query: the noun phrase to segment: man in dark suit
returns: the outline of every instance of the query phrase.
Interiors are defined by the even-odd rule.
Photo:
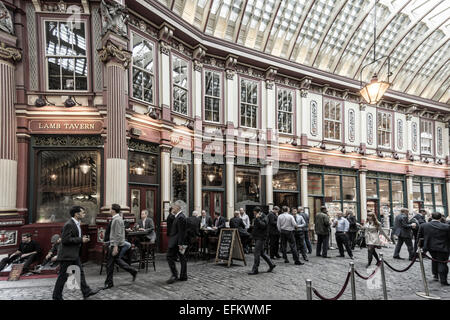
[[[413,260],[414,256],[414,251],[412,241],[413,234],[411,230],[417,226],[415,223],[409,223],[408,218],[408,209],[402,207],[400,215],[399,213],[395,218],[394,225],[394,234],[397,235],[398,239],[394,252],[393,259],[404,259],[399,256],[402,245],[405,243],[408,249],[409,255],[409,260]]]
[[[167,256],[167,260],[172,273],[171,278],[166,282],[169,284],[173,283],[178,280],[181,281],[187,281],[187,264],[185,256],[185,251],[187,246],[186,239],[186,223],[187,225],[186,217],[182,211],[181,212],[181,207],[177,205],[172,206],[174,217],[174,219],[171,225],[169,236]],[[181,266],[180,276],[178,278],[178,274],[175,261],[178,255]]]
[[[141,231],[146,231],[149,233],[148,234],[144,236],[145,240],[152,242],[150,243],[155,243],[156,237],[155,229],[154,224],[152,217],[148,217],[150,211],[146,210],[142,210],[141,215],[141,219],[138,223],[138,230]]]
[[[208,227],[212,227],[213,221],[212,223],[212,218],[208,215],[207,214],[205,210],[203,210],[201,211],[200,224],[200,228],[202,229],[206,229]]]
[[[269,245],[269,250],[270,258],[273,259],[277,259],[282,257],[279,254],[279,246],[280,234],[277,227],[277,222],[278,216],[280,209],[278,206],[274,206],[272,210],[267,216],[268,220]]]
[[[219,212],[216,212],[214,213],[215,217],[213,224],[213,228],[215,232],[215,235],[220,235],[220,231],[221,229],[226,227],[226,222],[225,218],[221,217]]]
[[[234,217],[230,219],[230,228],[233,228],[238,229],[239,236],[243,245],[244,251],[246,253],[248,253],[248,247],[250,238],[250,234],[247,232],[246,227],[241,217],[240,218],[240,214],[239,210],[234,212]]]
[[[426,223],[426,212],[424,209],[420,209],[418,214],[414,215],[414,216],[410,221],[410,223],[416,223],[418,227],[417,227],[413,229],[414,245],[414,253],[418,252],[417,251],[418,245],[418,232],[421,224]]]
[[[260,262],[260,256],[264,259],[269,266],[268,272],[272,272],[276,265],[274,264],[264,251],[264,247],[268,234],[268,219],[261,211],[259,207],[254,207],[253,211],[255,215],[254,226],[252,233],[252,236],[255,241],[254,258],[254,263],[252,269],[252,271],[247,274],[251,275],[255,275],[259,273],[258,270]]]
[[[60,268],[57,280],[56,281],[53,293],[53,300],[63,300],[62,294],[64,286],[68,278],[67,270],[69,266],[74,265],[79,268],[79,275],[82,294],[85,299],[97,293],[100,290],[92,290],[87,284],[85,280],[85,276],[80,259],[80,252],[82,244],[90,241],[89,236],[82,236],[80,224],[82,219],[85,217],[85,211],[83,207],[77,206],[73,206],[70,211],[71,219],[66,222],[62,230],[61,243],[61,248],[57,261],[60,261]],[[78,275],[75,274],[76,278]]]
[[[432,221],[430,222],[421,224],[419,228],[418,235],[419,241],[423,239],[420,243],[424,251],[429,251],[433,259],[441,261],[446,261],[449,259],[450,245],[450,225],[440,222],[441,217],[441,213],[436,212],[432,214]],[[435,281],[439,280],[442,285],[448,286],[450,284],[447,282],[448,268],[447,263],[444,263],[432,261],[432,271]]]

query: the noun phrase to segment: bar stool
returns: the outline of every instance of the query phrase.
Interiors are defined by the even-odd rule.
[[[141,242],[141,251],[139,265],[139,270],[144,263],[145,267],[147,273],[148,271],[148,265],[151,261],[152,262],[154,269],[154,271],[156,271],[155,262],[155,243],[150,242],[148,241],[144,241],[146,242]]]

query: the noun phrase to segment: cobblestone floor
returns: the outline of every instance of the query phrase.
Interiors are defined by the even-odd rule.
[[[156,272],[150,267],[148,273],[140,271],[135,282],[131,283],[131,276],[122,270],[114,275],[114,287],[100,292],[89,299],[96,300],[140,300],[151,299],[178,300],[187,299],[206,300],[255,299],[270,300],[274,299],[291,300],[306,300],[305,279],[311,279],[314,287],[323,295],[330,298],[336,295],[342,287],[349,269],[350,258],[337,258],[338,250],[330,250],[329,254],[333,259],[325,259],[311,254],[307,263],[301,267],[293,264],[292,255],[288,255],[291,263],[285,264],[282,259],[275,260],[277,266],[273,273],[266,273],[267,265],[262,261],[259,274],[255,276],[247,275],[253,263],[253,254],[246,255],[247,267],[241,261],[237,261],[229,268],[222,264],[216,264],[212,261],[189,261],[188,266],[189,280],[168,285],[164,282],[169,278],[169,270],[164,254],[157,255]],[[13,282],[0,280],[0,300],[45,300],[50,299],[56,279],[32,279]],[[414,293],[423,290],[419,263],[415,263],[407,272],[397,273],[386,267],[386,277],[389,300],[423,300]],[[379,270],[372,282],[356,277],[356,292],[358,300],[381,300],[383,296],[381,286],[378,282],[381,278]],[[93,288],[102,287],[106,276],[104,272],[99,276],[100,266],[88,261],[84,267],[88,284]],[[438,282],[432,281],[430,260],[424,260],[431,294],[437,295],[446,300],[450,300],[450,288],[441,286]],[[355,249],[355,268],[362,274],[369,275],[368,271],[365,267],[367,260],[367,249]],[[406,260],[401,261],[392,259],[393,245],[382,250],[388,263],[401,270],[410,263]],[[80,290],[69,290],[65,288],[64,298],[68,300],[77,300],[82,298]],[[341,299],[351,300],[350,283]],[[407,257],[406,246],[401,253],[402,257]]]

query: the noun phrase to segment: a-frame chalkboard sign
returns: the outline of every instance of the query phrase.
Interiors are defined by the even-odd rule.
[[[224,260],[229,268],[233,260],[239,260],[243,261],[246,267],[244,251],[242,245],[238,231],[238,229],[232,228],[223,228],[220,232],[217,248],[215,263],[217,263]]]

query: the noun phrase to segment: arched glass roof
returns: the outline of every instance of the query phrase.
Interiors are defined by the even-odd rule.
[[[376,58],[386,55],[391,56],[392,85],[391,89],[402,92],[445,103],[450,103],[450,0],[366,0],[158,0],[186,21],[206,34],[286,59],[340,75],[359,80],[361,68],[373,60],[374,26],[374,7],[376,2]],[[382,79],[386,76],[387,70],[385,60],[363,70],[362,77],[363,81],[369,81],[373,72],[377,72]]]

